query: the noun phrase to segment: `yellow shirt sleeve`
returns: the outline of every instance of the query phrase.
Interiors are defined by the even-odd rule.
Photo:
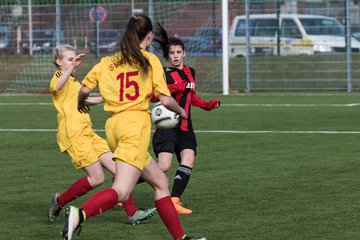
[[[85,77],[82,82],[82,85],[84,85],[93,90],[97,87],[98,83],[99,78],[100,80],[101,70],[101,62],[97,64],[96,64]]]
[[[156,55],[152,55],[151,58],[150,62],[152,67],[153,83],[153,93],[157,98],[160,93],[170,97],[171,95],[166,83],[165,73],[164,72],[163,67],[160,61]]]
[[[55,94],[57,94],[59,91],[56,90],[56,87],[58,79],[62,74],[62,71],[60,70],[58,71],[56,71],[53,76],[50,82],[50,93]]]

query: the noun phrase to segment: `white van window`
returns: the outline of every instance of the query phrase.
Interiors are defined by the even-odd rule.
[[[266,18],[268,19],[264,18],[262,19],[250,19],[249,22],[249,28],[250,36],[273,37],[276,33],[278,28],[278,22],[276,19]],[[235,31],[235,36],[245,36],[246,34],[245,27],[246,27],[245,23],[245,19],[240,19],[237,24]]]
[[[240,19],[237,24],[236,27],[235,32],[235,36],[239,36],[240,37],[246,36],[246,24],[245,19]],[[250,31],[254,29],[254,25],[255,21],[253,20],[249,20],[249,24],[250,36],[253,35],[253,31]]]
[[[304,27],[305,30],[308,35],[338,35],[342,36],[345,34],[345,30],[343,25],[335,19],[314,18],[299,18],[300,21]]]
[[[293,19],[283,19],[282,22],[281,34],[283,37],[294,38],[301,38],[302,36],[300,31],[298,27]]]

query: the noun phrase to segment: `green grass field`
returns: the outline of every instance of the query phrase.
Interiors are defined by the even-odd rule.
[[[358,239],[360,234],[359,224],[360,174],[360,136],[359,113],[360,94],[332,93],[327,94],[273,93],[258,93],[254,94],[224,96],[216,95],[200,95],[205,99],[218,98],[222,99],[222,108],[209,112],[193,108],[193,116],[199,145],[196,165],[189,185],[181,200],[195,212],[191,215],[181,217],[184,228],[191,236],[205,236],[209,239],[286,240],[324,239],[329,240]],[[47,222],[47,211],[51,192],[63,190],[84,173],[75,171],[66,155],[60,153],[56,141],[56,115],[49,95],[0,96],[0,142],[1,156],[0,239],[33,240],[46,240],[61,239],[59,234],[64,224],[63,214],[53,226]],[[127,225],[124,211],[116,207],[86,222],[78,239],[97,240],[111,239],[162,240],[171,238],[158,216],[138,226]],[[145,183],[135,189],[134,197],[138,207],[153,207],[152,191]],[[107,116],[99,106],[92,108],[91,114],[95,129],[102,130]],[[74,206],[79,206],[90,197],[91,193],[73,202]],[[175,160],[172,171],[168,176],[172,179],[176,165]],[[111,185],[110,176],[103,188]],[[104,136],[104,131],[98,131],[100,135]]]

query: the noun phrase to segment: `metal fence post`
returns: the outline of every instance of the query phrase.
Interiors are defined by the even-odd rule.
[[[347,92],[352,92],[352,56],[351,37],[351,17],[350,4],[350,0],[347,0],[346,3],[346,36],[347,56],[347,75],[348,81]]]

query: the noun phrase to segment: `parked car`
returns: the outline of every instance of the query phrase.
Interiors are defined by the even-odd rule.
[[[211,46],[210,46],[207,48],[209,56],[210,55],[221,55],[222,53],[222,29],[220,28],[215,28],[208,27],[204,28],[198,28],[195,33],[194,36],[194,37],[198,37],[206,39],[209,41]]]
[[[353,32],[352,35],[356,40],[360,41],[360,32]]]
[[[178,37],[184,42],[186,54],[189,56],[205,56],[210,53],[210,51],[211,45],[210,40],[202,38],[203,37],[186,36],[184,37]]]
[[[35,29],[37,30],[32,30],[32,49],[33,53],[51,53],[53,48],[56,46],[57,41],[57,37],[56,30],[54,29]],[[29,53],[30,49],[29,31],[25,31],[24,34],[24,38],[22,42],[23,51],[26,53]],[[64,35],[62,30],[60,30],[60,37],[58,41],[60,43],[64,42]]]
[[[5,25],[1,26],[0,27],[0,52],[5,52],[9,44],[10,40],[9,41],[10,35],[10,27]]]
[[[96,44],[96,40],[97,38],[96,33],[94,33],[90,40],[90,48],[91,52],[96,53],[98,48],[100,54],[101,53],[107,53],[114,52],[118,50],[119,43],[124,32],[124,30],[118,29],[100,29],[99,34],[99,40],[98,44]]]
[[[344,26],[335,18],[317,15],[289,14],[280,14],[280,19],[278,20],[276,14],[252,14],[249,20],[249,30],[251,50],[252,54],[275,54],[277,50],[278,28],[280,23],[280,55],[310,55],[318,53],[330,53],[345,52],[346,50]],[[230,56],[246,56],[246,15],[235,17],[231,25],[229,41],[230,45]],[[360,52],[360,42],[352,37],[352,52]]]
[[[10,26],[6,25],[0,25],[0,53],[12,54],[16,53],[16,39],[15,32]]]

